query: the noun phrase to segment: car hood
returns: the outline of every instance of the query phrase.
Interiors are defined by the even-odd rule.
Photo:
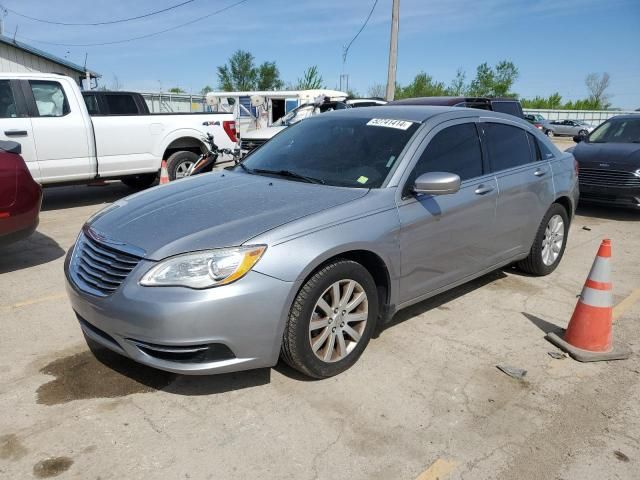
[[[288,127],[286,126],[274,126],[270,127],[266,127],[259,129],[250,131],[246,133],[242,136],[242,140],[250,141],[251,140],[255,140],[270,139],[278,133]]]
[[[613,169],[630,169],[635,170],[640,168],[640,144],[628,143],[598,143],[580,142],[572,152],[579,163],[580,166],[585,167],[601,168],[607,165]]]
[[[144,251],[147,259],[158,260],[173,255],[190,251],[239,245],[264,232],[306,216],[352,201],[367,194],[368,190],[333,187],[234,172],[215,172],[173,182],[167,185],[156,187],[118,201],[97,214],[88,221],[84,228],[91,228],[96,235],[117,248],[118,243]]]

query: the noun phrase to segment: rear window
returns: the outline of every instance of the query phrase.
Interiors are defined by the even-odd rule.
[[[253,151],[242,164],[250,169],[259,169],[273,171],[288,171],[314,178],[328,185],[363,188],[379,188],[394,168],[400,154],[419,126],[417,122],[405,121],[381,118],[357,118],[330,114],[315,116],[285,129],[258,149]],[[236,167],[236,171],[243,172],[242,167]]]
[[[484,128],[486,141],[489,152],[492,171],[496,172],[507,169],[531,163],[534,159],[527,136],[527,132],[520,128],[508,125],[495,123],[485,123]]]
[[[493,111],[509,114],[522,118],[523,116],[522,108],[518,102],[498,101],[492,101],[491,103]]]
[[[94,95],[84,95],[84,101],[87,108],[89,114],[91,115],[95,115],[100,113],[97,97]]]
[[[125,94],[109,94],[104,96],[110,115],[119,115],[138,114],[138,108],[133,97],[133,96]]]

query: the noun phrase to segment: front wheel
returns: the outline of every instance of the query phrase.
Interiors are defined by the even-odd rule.
[[[169,156],[167,160],[167,169],[170,181],[173,181],[184,177],[191,166],[193,166],[199,157],[196,153],[188,151],[178,151]]]
[[[588,131],[586,130],[580,130],[578,133],[579,137],[580,136],[586,137],[588,135]]]
[[[555,270],[563,257],[568,234],[569,222],[568,214],[564,207],[554,202],[547,212],[538,229],[528,257],[517,263],[517,267],[521,270],[527,273],[538,276],[544,276],[549,274]]]
[[[317,271],[302,287],[294,300],[285,329],[282,348],[282,357],[290,366],[311,377],[318,378],[326,378],[339,374],[354,365],[366,347],[373,333],[378,313],[378,301],[376,285],[369,272],[361,264],[348,260],[336,260]]]
[[[555,133],[551,130],[547,130],[546,133],[547,136],[550,137],[554,137],[555,135]]]

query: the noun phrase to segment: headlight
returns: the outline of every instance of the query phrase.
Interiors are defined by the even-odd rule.
[[[250,246],[210,250],[178,255],[164,260],[149,270],[141,279],[140,284],[144,286],[180,286],[197,289],[201,289],[228,284],[245,276],[259,260],[266,249],[264,245]]]

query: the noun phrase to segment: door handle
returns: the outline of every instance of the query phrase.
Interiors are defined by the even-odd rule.
[[[7,130],[3,132],[5,133],[4,134],[9,137],[14,136],[27,136],[28,134],[29,133],[25,130]]]
[[[475,191],[475,194],[479,195],[483,195],[488,193],[494,190],[494,188],[490,186],[486,186],[481,184],[481,185],[478,186]]]
[[[541,169],[537,169],[534,173],[534,175],[539,177],[544,176],[547,172],[547,170]]]

